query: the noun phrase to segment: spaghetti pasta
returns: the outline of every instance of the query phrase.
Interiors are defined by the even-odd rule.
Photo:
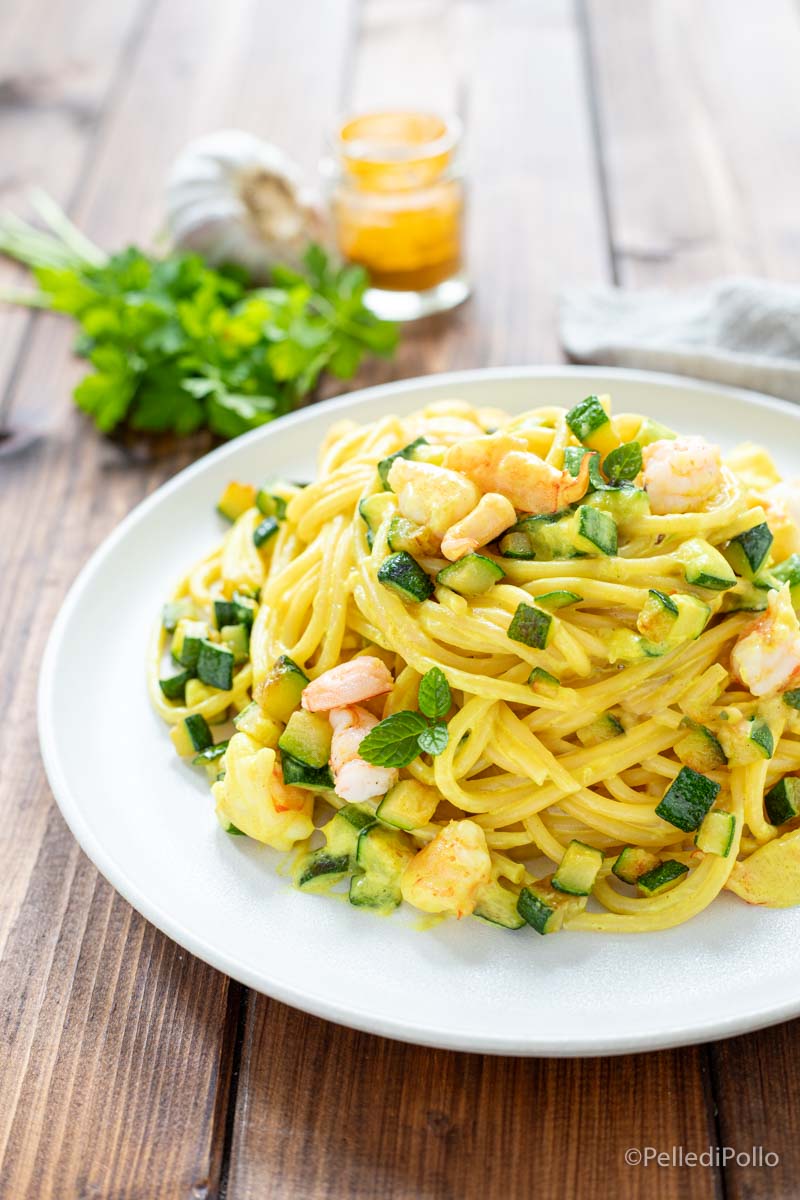
[[[480,916],[499,925],[607,933],[651,931],[680,924],[707,907],[729,883],[739,895],[770,904],[769,867],[742,872],[749,855],[791,834],[800,815],[800,654],[800,556],[774,561],[769,493],[779,475],[762,450],[742,448],[722,464],[716,446],[677,436],[634,413],[611,415],[608,399],[591,397],[569,410],[541,408],[515,417],[453,401],[359,427],[348,421],[332,427],[320,451],[318,477],[306,486],[275,484],[259,492],[237,484],[237,501],[221,505],[233,523],[221,543],[180,581],[148,654],[150,693],[180,752],[207,766],[222,826],[295,854],[297,883],[306,891],[345,886],[353,903],[386,911],[404,899],[431,913]],[[479,527],[476,498],[492,492],[514,500],[515,524],[450,562],[443,530]],[[161,677],[168,650],[179,671]],[[785,543],[788,515],[778,514]],[[215,742],[212,725],[230,735]]]

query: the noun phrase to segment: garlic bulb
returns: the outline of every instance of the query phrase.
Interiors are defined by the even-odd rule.
[[[174,164],[167,181],[167,214],[169,227],[175,246],[198,253],[213,266],[229,261],[242,265],[259,281],[267,277],[272,266],[279,263],[297,267],[310,241],[325,241],[325,223],[314,193],[304,185],[299,168],[281,149],[244,131],[225,130],[196,139],[187,145]]]

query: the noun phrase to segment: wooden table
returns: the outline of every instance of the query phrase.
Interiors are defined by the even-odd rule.
[[[38,759],[34,710],[36,675],[47,631],[67,586],[92,549],[134,504],[200,449],[181,445],[151,461],[132,460],[94,434],[68,401],[80,369],[70,356],[71,330],[58,318],[3,311],[0,371],[16,419],[47,420],[47,437],[24,455],[0,461],[1,727],[0,774],[0,1020],[0,1196],[5,1200],[169,1200],[173,1198],[426,1200],[549,1197],[791,1197],[800,1192],[800,1026],[796,1022],[730,1041],[637,1057],[575,1061],[496,1059],[418,1049],[347,1031],[289,1009],[227,980],[159,934],[114,893],[78,849],[53,802]],[[237,124],[264,133],[314,166],[331,113],[397,99],[461,109],[469,130],[471,263],[477,291],[468,307],[408,331],[396,362],[366,371],[359,384],[457,367],[558,361],[554,294],[567,282],[614,280],[624,285],[681,284],[736,270],[796,279],[800,267],[800,10],[789,0],[361,0],[4,0],[0,62],[0,156],[3,202],[24,210],[23,190],[32,181],[47,187],[90,235],[109,248],[154,238],[162,219],[162,179],[173,155],[191,135]],[[780,1166],[628,1167],[626,1147],[751,1148],[778,1153]],[[4,266],[3,281],[22,278]]]

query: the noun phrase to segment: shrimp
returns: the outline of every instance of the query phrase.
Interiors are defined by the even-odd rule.
[[[474,909],[480,887],[491,880],[491,861],[483,829],[471,820],[450,821],[409,863],[401,878],[401,889],[404,900],[425,912],[448,912],[460,917],[470,914]]]
[[[445,458],[445,466],[464,474],[484,492],[503,494],[517,510],[536,515],[556,512],[582,498],[588,489],[590,459],[588,455],[583,458],[578,476],[557,469],[529,450],[524,439],[504,432],[462,442],[449,450]]]
[[[325,671],[307,686],[302,693],[301,702],[303,709],[309,712],[320,712],[348,706],[390,692],[394,685],[393,677],[382,660],[373,656],[363,655]]]
[[[334,778],[336,794],[348,802],[357,803],[383,795],[397,782],[399,773],[397,769],[371,765],[359,756],[358,750],[361,742],[378,723],[378,719],[358,705],[332,709],[329,713],[329,719],[333,730],[330,763]]]
[[[516,521],[516,512],[510,501],[498,493],[487,493],[482,497],[477,506],[460,521],[449,528],[442,539],[441,550],[444,557],[454,561],[472,552],[494,540]]]
[[[780,561],[795,553],[800,553],[800,478],[789,481],[779,482],[765,491],[761,497],[770,530],[773,534],[772,552],[775,560]]]
[[[643,478],[653,514],[660,515],[701,511],[720,487],[722,480],[720,448],[699,437],[691,437],[658,440],[643,448]]]
[[[790,589],[788,582],[779,590],[769,592],[767,611],[746,631],[740,635],[732,650],[731,663],[734,672],[754,696],[761,696],[784,690],[800,678],[800,624],[792,604]]]
[[[476,485],[462,475],[434,464],[396,458],[388,474],[388,484],[398,496],[398,506],[403,516],[419,525],[426,526],[439,538],[455,523],[462,519],[478,504],[481,494]]]

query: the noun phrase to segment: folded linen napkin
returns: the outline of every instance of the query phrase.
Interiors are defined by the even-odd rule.
[[[562,294],[559,314],[561,342],[568,357],[574,362],[607,364],[672,372],[757,390],[800,403],[800,286],[753,278],[730,278],[676,292],[658,291],[628,291],[602,286],[571,289]]]

